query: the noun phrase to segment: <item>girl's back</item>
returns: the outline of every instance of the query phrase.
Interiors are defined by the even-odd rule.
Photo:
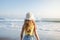
[[[34,27],[33,22],[30,20],[26,20],[25,22],[24,31],[25,29],[25,34],[28,35],[33,35]]]

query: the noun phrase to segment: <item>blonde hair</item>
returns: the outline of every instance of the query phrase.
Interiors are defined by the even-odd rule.
[[[24,24],[25,28],[30,26],[33,25],[33,21],[31,20],[25,20]]]

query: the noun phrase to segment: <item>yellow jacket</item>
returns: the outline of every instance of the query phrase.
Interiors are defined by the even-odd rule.
[[[30,26],[24,28],[25,35],[33,35],[34,31],[34,25],[30,24]]]

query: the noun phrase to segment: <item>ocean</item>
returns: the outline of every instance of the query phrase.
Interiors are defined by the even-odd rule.
[[[38,34],[40,38],[40,40],[60,40],[60,22],[48,22],[36,21],[37,29]],[[25,21],[0,21],[0,40],[4,40],[6,39],[7,37],[7,40],[20,40],[20,34],[22,26],[24,22]],[[35,40],[37,39],[35,38],[34,38]],[[4,39],[4,38],[5,38],[5,39]]]

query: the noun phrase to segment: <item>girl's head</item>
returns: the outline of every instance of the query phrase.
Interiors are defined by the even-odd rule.
[[[26,20],[34,20],[34,17],[32,13],[30,12],[29,11],[26,15],[25,21]]]
[[[28,25],[29,25],[33,24],[34,18],[34,16],[30,13],[32,12],[30,12],[26,14],[25,23],[23,24]]]

